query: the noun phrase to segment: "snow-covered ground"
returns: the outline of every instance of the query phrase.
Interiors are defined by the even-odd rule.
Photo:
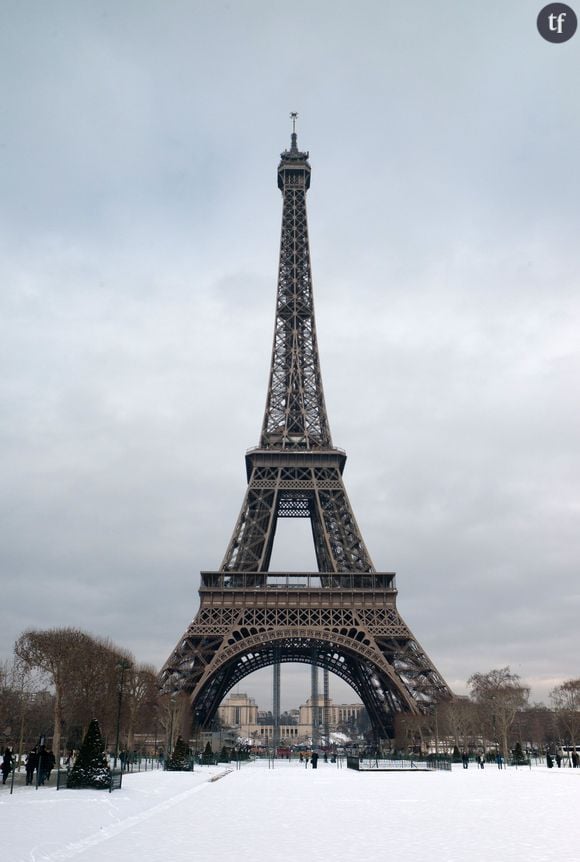
[[[580,862],[580,770],[537,767],[532,769],[456,768],[450,773],[361,773],[321,762],[317,771],[296,764],[279,762],[270,770],[267,761],[231,770],[227,766],[197,768],[193,774],[156,771],[124,776],[123,788],[115,792],[19,788],[10,797],[8,786],[0,787],[1,859],[10,862],[57,862],[61,860],[139,862],[221,862],[225,860],[293,862],[304,855],[312,862],[350,862],[354,860],[416,862]]]

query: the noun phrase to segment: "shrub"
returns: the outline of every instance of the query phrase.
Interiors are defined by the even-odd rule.
[[[166,765],[166,769],[169,771],[190,771],[191,768],[189,750],[183,739],[179,736],[176,742],[173,752]]]
[[[87,788],[106,789],[110,787],[111,774],[109,764],[104,749],[104,743],[97,720],[93,719],[90,723],[74,764],[67,778],[67,787],[76,789]]]

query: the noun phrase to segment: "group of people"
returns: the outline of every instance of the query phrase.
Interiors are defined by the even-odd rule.
[[[34,747],[28,754],[25,761],[26,779],[26,785],[30,785],[34,783],[34,774],[37,773],[37,782],[39,786],[49,780],[51,772],[55,765],[55,757],[52,751],[41,744],[38,748]],[[15,758],[10,747],[6,747],[4,752],[0,769],[2,773],[2,783],[5,785],[10,774],[13,770],[15,766]]]
[[[555,759],[557,767],[560,768],[565,758],[564,753],[562,749],[557,749],[555,755],[547,751],[546,758],[546,764],[548,768],[553,768]],[[575,749],[569,756],[572,768],[580,768],[580,755]],[[499,751],[494,759],[499,769],[503,769],[505,762],[503,755]],[[476,762],[479,768],[483,769],[485,765],[485,754],[478,753],[475,757]],[[467,769],[469,764],[469,756],[467,752],[463,752],[461,756],[463,768]]]
[[[558,768],[560,768],[565,757],[563,749],[556,749],[555,757],[549,751],[546,755],[546,763],[548,768],[553,768],[554,761],[554,757]],[[572,768],[580,768],[580,756],[574,748],[574,751],[569,755],[571,762]]]
[[[318,752],[314,751],[310,754],[301,752],[300,751],[299,758],[300,763],[304,763],[306,769],[310,760],[313,769],[317,769],[317,767],[319,756]],[[325,762],[329,761],[328,760],[326,752],[324,755]]]
[[[485,763],[485,755],[482,753],[477,753],[475,756],[475,760],[477,764],[478,768],[484,769]],[[464,751],[461,756],[462,764],[464,769],[468,769],[469,765],[469,754]]]
[[[36,746],[28,753],[25,764],[26,774],[26,785],[30,785],[34,783],[34,773],[37,772],[36,783],[40,786],[44,785],[50,778],[51,771],[54,767],[56,762],[54,754],[50,749],[47,750],[43,744],[37,748]]]
[[[484,769],[486,760],[485,753],[477,753],[475,756],[475,761],[479,769]],[[464,751],[461,756],[463,767],[466,770],[469,766],[469,754]],[[495,759],[497,765],[499,769],[502,769],[504,765],[504,757],[498,752]]]

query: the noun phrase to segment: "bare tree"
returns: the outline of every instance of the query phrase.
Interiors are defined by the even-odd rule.
[[[566,681],[553,689],[550,695],[560,727],[564,729],[564,735],[568,737],[570,745],[575,752],[576,744],[580,737],[580,679],[572,679]]]
[[[175,693],[171,695],[159,695],[158,700],[158,719],[165,737],[165,753],[167,757],[172,752],[175,742],[179,735],[188,740],[192,734],[192,722],[188,697],[182,693]],[[195,728],[199,732],[202,728]]]
[[[471,690],[471,696],[479,708],[483,732],[489,738],[499,743],[500,751],[505,758],[509,750],[508,739],[509,731],[519,710],[525,708],[529,695],[529,688],[521,684],[519,675],[512,673],[509,667],[494,669],[486,673],[477,673],[472,675],[467,682]]]
[[[15,643],[15,653],[25,667],[38,669],[44,674],[54,690],[54,715],[53,748],[57,759],[60,753],[62,733],[66,722],[69,728],[76,724],[81,735],[93,718],[98,717],[105,732],[111,737],[120,718],[117,714],[118,692],[118,667],[120,662],[133,663],[133,657],[113,645],[110,641],[96,638],[73,627],[47,630],[28,630]]]
[[[14,664],[4,660],[0,665],[0,733],[5,739],[14,738],[16,734],[17,718],[20,711],[20,703],[18,696],[17,686],[15,683]]]
[[[477,718],[477,712],[474,703],[466,697],[460,697],[456,696],[437,705],[438,734],[447,742],[451,738],[459,751],[467,751],[470,742],[478,735]]]
[[[77,729],[77,736],[83,737],[91,720],[97,716],[104,739],[110,742],[114,735],[118,721],[126,725],[126,708],[121,715],[118,711],[118,706],[126,691],[126,679],[121,680],[120,666],[127,668],[134,664],[134,658],[130,653],[117,647],[109,640],[87,636],[83,654],[79,656],[77,667],[70,677],[66,693],[66,714],[69,726],[74,725]],[[123,691],[119,690],[123,680]]]
[[[87,653],[87,642],[91,638],[76,628],[41,630],[29,630],[22,634],[15,644],[15,655],[29,668],[37,668],[45,674],[54,688],[54,715],[53,748],[58,764],[60,754],[62,729],[64,717],[63,709],[66,686],[75,675],[75,671],[81,656]]]
[[[395,718],[395,730],[394,745],[397,750],[406,750],[410,753],[423,754],[428,751],[435,733],[435,715],[431,713],[425,714],[418,714],[398,713]]]
[[[556,717],[554,711],[542,703],[533,703],[519,713],[518,718],[523,739],[534,749],[542,752],[547,747],[554,746],[558,738]]]
[[[128,719],[127,732],[127,749],[132,752],[134,748],[134,735],[140,714],[146,706],[155,706],[157,697],[157,675],[155,669],[149,665],[143,665],[131,668],[128,675],[127,688]]]
[[[43,711],[41,707],[46,701],[47,692],[42,692],[38,676],[20,658],[16,657],[10,662],[4,662],[0,667],[0,727],[5,736],[11,736],[14,743],[18,740],[18,762],[21,762],[25,739],[31,731],[36,729],[38,722],[34,721],[32,717],[41,717]]]

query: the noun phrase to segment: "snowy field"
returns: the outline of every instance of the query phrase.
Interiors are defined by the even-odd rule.
[[[318,770],[278,761],[272,770],[267,762],[244,765],[239,772],[226,766],[196,768],[195,773],[167,773],[160,771],[125,775],[122,789],[114,792],[17,787],[11,797],[8,786],[0,788],[1,858],[7,862],[57,862],[61,860],[139,862],[219,862],[226,860],[293,862],[304,854],[312,862],[388,861],[407,862],[580,862],[580,770],[537,767],[501,770],[488,766],[484,770],[455,768],[452,773],[360,773],[320,762]]]

